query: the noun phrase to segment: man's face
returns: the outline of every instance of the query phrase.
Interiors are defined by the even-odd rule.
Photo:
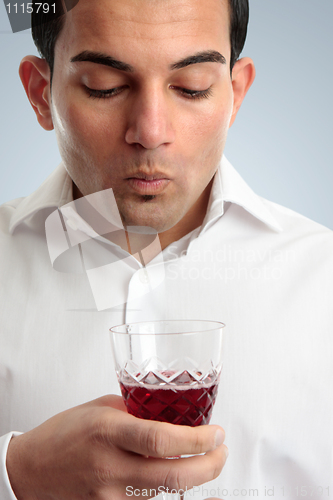
[[[109,188],[113,189],[124,225],[150,226],[162,233],[177,224],[199,200],[215,173],[222,155],[233,109],[233,92],[230,75],[229,13],[227,0],[80,0],[77,6],[66,15],[65,25],[56,43],[54,73],[52,85],[52,117],[62,157],[70,175],[82,195],[86,195]],[[101,55],[96,61],[71,61],[81,53],[80,59],[87,59],[87,52]],[[222,55],[227,63],[220,62],[216,53],[211,61],[213,51]],[[202,59],[187,59],[202,53]],[[98,64],[107,62],[107,56],[112,65]],[[114,65],[111,60],[122,62]]]

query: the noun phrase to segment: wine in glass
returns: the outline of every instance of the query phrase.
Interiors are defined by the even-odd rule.
[[[110,329],[116,370],[123,398],[128,412],[139,418],[181,425],[195,426],[209,424],[216,397],[222,364],[222,333],[224,324],[218,322],[195,320],[170,320],[135,323],[117,326]]]
[[[127,411],[135,417],[181,425],[197,426],[209,423],[216,398],[222,365],[222,332],[225,325],[219,322],[195,320],[170,320],[135,323],[116,326],[110,329],[116,372]],[[163,493],[163,500],[183,500],[184,493],[175,495]]]

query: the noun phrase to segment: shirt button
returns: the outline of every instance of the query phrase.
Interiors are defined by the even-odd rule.
[[[141,269],[139,272],[139,278],[142,284],[147,284],[149,283],[149,279],[148,274],[146,270],[147,269]]]

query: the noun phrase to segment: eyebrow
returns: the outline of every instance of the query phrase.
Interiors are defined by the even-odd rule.
[[[208,51],[200,52],[194,55],[187,57],[184,59],[171,65],[170,68],[172,70],[178,70],[188,66],[200,63],[212,62],[217,63],[226,64],[226,60],[224,56],[218,52],[212,50]]]
[[[126,63],[119,61],[108,55],[103,54],[103,53],[87,51],[83,51],[70,59],[70,62],[85,62],[85,61],[103,65],[108,66],[121,71],[130,72],[135,72],[134,68],[130,65]]]
[[[134,73],[135,71],[134,67],[121,61],[117,60],[111,56],[102,53],[89,51],[84,51],[70,59],[70,62],[90,62],[103,65],[108,66],[121,71]],[[213,50],[206,51],[197,53],[170,65],[169,68],[171,71],[182,69],[191,65],[202,63],[213,62],[215,63],[226,64],[226,60],[224,56],[218,52]]]

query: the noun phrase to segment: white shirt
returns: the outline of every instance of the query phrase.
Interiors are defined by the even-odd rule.
[[[86,273],[60,272],[52,267],[45,235],[45,220],[56,208],[72,202],[72,183],[62,164],[31,196],[7,203],[0,208],[0,302],[1,334],[0,361],[0,436],[2,459],[0,478],[0,500],[14,500],[5,468],[6,449],[12,432],[25,432],[59,412],[108,393],[120,393],[114,369],[108,331],[111,326],[128,322],[169,318],[215,320],[226,324],[224,339],[224,365],[212,421],[225,429],[230,455],[220,476],[212,482],[187,493],[187,499],[217,496],[227,499],[237,496],[247,498],[271,496],[276,500],[301,498],[326,499],[333,495],[333,232],[302,216],[255,195],[224,157],[215,178],[206,217],[202,226],[168,247],[144,270],[139,262],[127,252],[127,271],[114,277],[114,283],[108,274],[106,288],[116,290],[117,304],[102,304],[94,292],[93,281]]]

